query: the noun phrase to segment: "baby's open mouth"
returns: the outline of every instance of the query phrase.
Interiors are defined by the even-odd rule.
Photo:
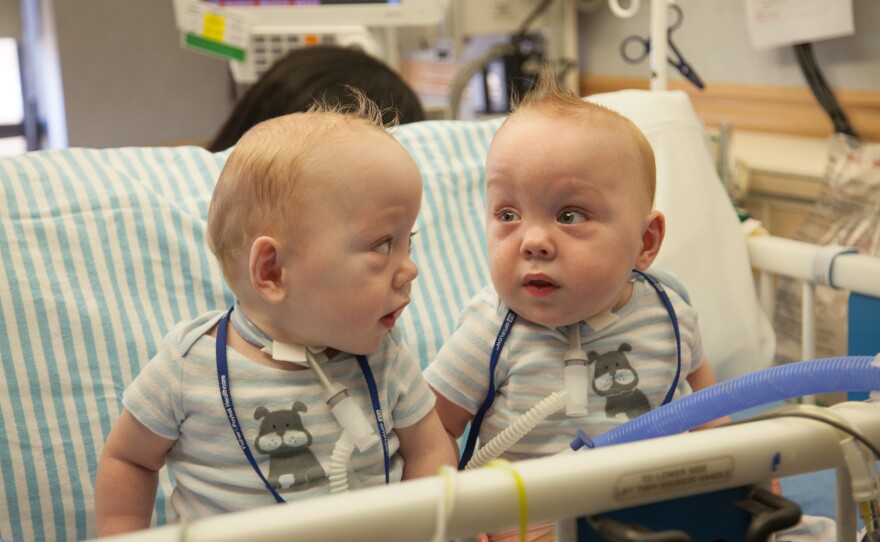
[[[560,287],[553,282],[548,280],[535,278],[524,281],[523,286],[528,292],[534,295],[543,295],[548,294],[558,289]]]
[[[407,304],[406,303],[401,306],[395,310],[381,317],[380,321],[387,329],[391,329],[394,325],[399,317],[402,313]]]

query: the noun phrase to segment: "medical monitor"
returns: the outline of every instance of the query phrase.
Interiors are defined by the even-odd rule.
[[[183,9],[189,4],[200,3],[222,8],[228,13],[246,17],[253,26],[296,26],[294,27],[360,25],[370,27],[388,27],[434,25],[440,22],[447,12],[448,0],[174,0],[175,11],[179,21]]]
[[[306,45],[330,44],[358,48],[396,67],[397,59],[396,43],[393,38],[396,27],[432,26],[440,23],[446,15],[448,0],[173,0],[177,25],[181,33],[181,44],[188,49],[229,60],[234,81],[245,85],[253,83],[277,61],[291,50]]]

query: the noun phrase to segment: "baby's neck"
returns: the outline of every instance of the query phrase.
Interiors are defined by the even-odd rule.
[[[279,341],[274,336],[270,336],[258,323],[254,321],[246,314],[237,300],[230,314],[230,320],[228,346],[234,349],[249,359],[266,366],[288,370],[304,369],[309,366],[309,360],[315,362],[314,354],[321,352],[321,358],[328,359],[337,353],[334,349],[315,349],[298,344]]]
[[[616,313],[628,303],[632,296],[633,288],[633,282],[629,281],[624,287],[618,297],[610,307],[595,314],[583,320],[595,331],[603,329],[616,321],[618,317]]]
[[[248,359],[263,366],[284,370],[300,370],[308,368],[298,364],[279,361],[274,359],[260,348],[246,340],[230,325],[227,338],[227,346]]]
[[[610,309],[611,312],[615,313],[625,306],[628,303],[632,296],[634,286],[632,280],[629,280],[624,286],[620,294],[617,299],[613,304]]]

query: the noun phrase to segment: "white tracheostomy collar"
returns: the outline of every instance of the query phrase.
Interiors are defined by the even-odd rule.
[[[294,363],[307,367],[310,367],[310,358],[320,363],[324,363],[328,358],[325,347],[307,347],[302,345],[290,343],[282,343],[278,341],[274,341],[269,345],[263,347],[262,351],[268,354],[275,360],[280,361]]]
[[[310,367],[310,358],[320,363],[327,361],[326,347],[309,347],[292,343],[284,343],[274,340],[259,328],[254,322],[250,320],[241,308],[240,303],[236,300],[234,308],[230,316],[230,321],[237,332],[248,342],[258,347],[277,361],[295,363],[304,367]]]
[[[617,314],[609,310],[591,317],[584,320],[590,327],[594,331],[600,331],[614,322],[619,318]]]
[[[230,315],[230,321],[237,332],[248,342],[258,347],[277,361],[295,363],[314,370],[324,390],[323,396],[332,414],[361,452],[366,451],[380,440],[357,403],[345,387],[331,381],[321,364],[328,360],[325,347],[318,348],[275,341],[252,322],[244,313],[237,299]]]

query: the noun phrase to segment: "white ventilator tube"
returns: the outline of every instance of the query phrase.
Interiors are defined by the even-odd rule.
[[[570,336],[570,343],[564,357],[564,388],[567,392],[566,407],[566,414],[571,417],[587,415],[588,383],[587,356],[581,346],[580,321],[569,326]]]
[[[530,431],[539,423],[563,407],[567,393],[565,389],[551,394],[535,405],[475,453],[464,469],[471,469],[479,467],[488,461],[499,456],[511,446],[518,441]]]
[[[310,365],[315,371],[324,389],[323,396],[333,415],[361,452],[365,451],[377,443],[379,439],[366,417],[355,401],[349,394],[347,389],[330,381],[314,354],[306,348],[306,355]]]
[[[330,481],[330,487],[331,493],[336,493],[348,491],[349,487],[348,482],[348,464],[354,449],[354,445],[347,430],[343,432],[337,441],[331,456],[328,477]]]

